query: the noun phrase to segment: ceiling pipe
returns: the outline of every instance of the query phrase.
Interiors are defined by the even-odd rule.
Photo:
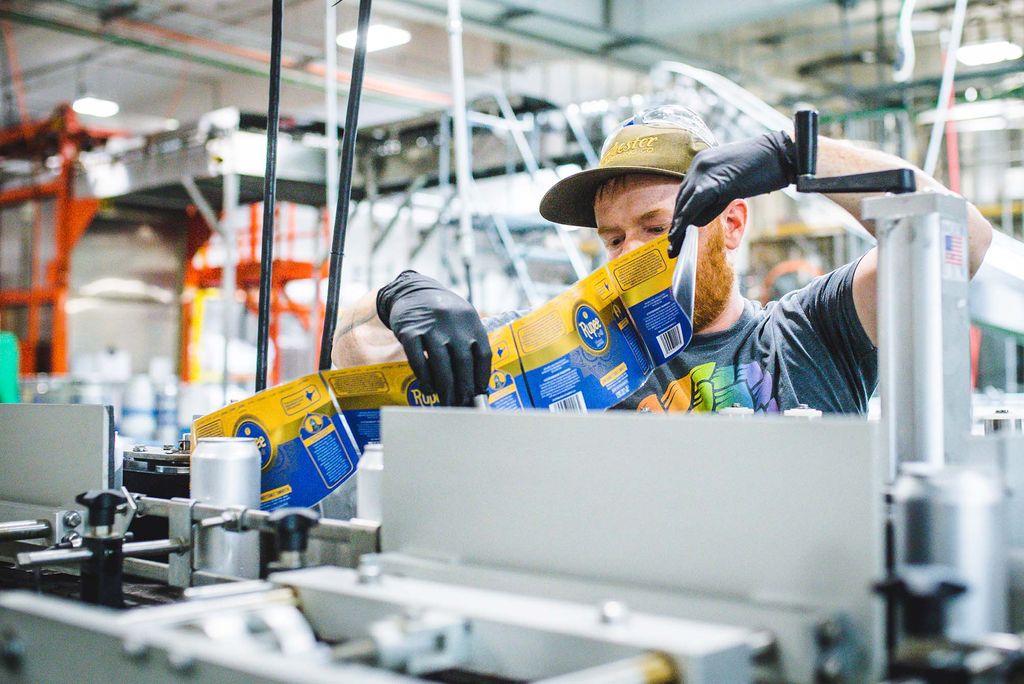
[[[29,13],[6,11],[4,17],[18,23],[100,41],[153,54],[189,61],[235,73],[267,79],[269,70],[196,53],[147,41],[136,37],[86,28],[70,23]],[[369,79],[366,84],[368,94],[378,101],[408,106],[412,103],[431,107],[450,106],[451,100],[446,94],[419,88],[391,83],[377,79]],[[293,66],[286,67],[288,74],[282,74],[282,82],[323,92],[324,86],[322,79],[326,73],[325,66],[312,62],[301,67]],[[220,54],[226,54],[218,48],[225,45],[190,35],[197,41],[205,41],[210,44],[205,49]],[[263,53],[257,58],[242,58],[270,65],[270,53]],[[347,88],[349,84],[349,75],[339,73],[336,80]],[[176,42],[183,42],[169,36],[164,36]],[[181,36],[189,35],[172,32]]]

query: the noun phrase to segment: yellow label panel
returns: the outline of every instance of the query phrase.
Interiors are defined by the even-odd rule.
[[[261,493],[261,504],[277,499],[292,493],[292,487],[286,484],[275,489]]]

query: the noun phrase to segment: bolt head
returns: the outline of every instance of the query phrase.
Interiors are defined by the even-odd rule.
[[[629,613],[628,606],[623,602],[612,600],[608,600],[600,604],[599,609],[599,619],[602,624],[622,624],[628,619]]]
[[[838,656],[832,655],[822,661],[818,669],[818,681],[823,682],[841,682],[843,674],[842,662]]]
[[[359,584],[379,584],[382,579],[382,572],[380,566],[375,563],[365,562],[361,562],[357,569]]]
[[[68,511],[64,513],[62,521],[65,527],[70,528],[76,528],[82,524],[82,515],[77,511]]]
[[[122,651],[125,657],[132,660],[142,660],[148,655],[149,651],[148,645],[140,641],[128,639],[124,641],[122,645]]]
[[[16,635],[14,632],[5,632],[0,635],[0,664],[5,669],[12,672],[20,670],[24,660],[25,651],[24,644]]]
[[[831,647],[838,643],[842,637],[843,631],[842,625],[837,619],[826,619],[817,625],[815,633],[815,637],[819,646],[824,649]]]
[[[188,653],[172,651],[168,653],[168,664],[173,671],[181,673],[186,673],[192,670],[196,666],[196,661],[194,657]]]

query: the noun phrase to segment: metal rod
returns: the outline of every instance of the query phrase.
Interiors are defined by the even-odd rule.
[[[123,545],[122,550],[124,556],[140,556],[161,555],[171,553],[180,553],[188,549],[189,545],[187,541],[166,539],[167,540],[153,540],[127,543]]]
[[[271,513],[253,509],[242,509],[232,506],[221,506],[213,504],[195,503],[191,508],[193,521],[200,522],[208,518],[219,518],[226,513],[237,515],[239,528],[243,531],[257,530],[270,531],[266,523]],[[323,518],[308,532],[311,538],[342,542],[349,542],[356,527],[348,521]],[[143,496],[136,501],[142,515],[168,518],[172,509],[189,507],[191,501],[187,499],[176,499],[172,500]]]
[[[319,369],[324,370],[330,369],[332,347],[339,303],[345,242],[349,218],[355,150],[358,126],[358,115],[365,71],[367,33],[370,19],[371,0],[360,0],[357,24],[357,37],[353,59],[352,72],[343,133],[339,185],[330,260],[325,317],[320,348]]]
[[[255,389],[258,392],[266,388],[271,300],[275,205],[276,193],[277,142],[278,138],[281,80],[281,63],[283,20],[283,0],[273,0],[272,9],[271,55],[267,125],[267,144],[266,167],[264,181],[262,242],[257,332],[257,351]]]
[[[537,681],[540,684],[670,684],[682,681],[680,674],[674,662],[668,655],[657,653],[647,653],[610,663]]]
[[[44,521],[32,520],[24,520],[4,523],[0,523],[0,541],[10,541],[30,539],[35,539],[50,536],[52,528],[49,523]]]
[[[325,98],[326,114],[325,121],[327,146],[326,155],[326,176],[325,180],[326,194],[326,207],[336,207],[337,203],[339,175],[338,164],[338,128],[337,47],[337,0],[324,0],[325,6],[324,38],[325,66]],[[328,246],[323,244],[323,233],[318,229],[314,235],[314,253],[316,257],[316,268],[314,274],[314,311],[318,312],[321,299],[321,267],[328,257]],[[317,351],[318,326],[311,325],[310,348]],[[328,225],[328,234],[333,234],[333,220]]]
[[[936,116],[931,133],[924,163],[922,168],[927,175],[935,175],[942,138],[948,115],[956,68],[957,54],[960,45],[963,32],[967,4],[967,0],[957,0],[954,10],[949,42],[946,46],[942,77],[936,108]]]
[[[17,553],[16,558],[16,565],[21,568],[26,568],[65,563],[77,562],[91,558],[93,554],[91,550],[84,548],[77,549],[56,549]]]
[[[471,190],[472,179],[471,172],[462,37],[462,20],[460,0],[448,0],[447,29],[449,36],[450,69],[452,82],[453,97],[452,110],[454,134],[454,150],[456,165],[456,187],[459,198],[459,240],[468,300],[473,302],[472,279],[472,265],[475,255],[475,237],[473,232],[472,217],[473,212]]]

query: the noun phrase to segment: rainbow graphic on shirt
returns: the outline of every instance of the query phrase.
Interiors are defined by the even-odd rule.
[[[642,398],[637,407],[637,411],[658,413],[679,412],[713,412],[735,405],[751,408],[758,412],[779,413],[778,403],[773,396],[773,379],[757,362],[738,365],[718,365],[714,361],[693,367],[686,375],[671,382],[662,396],[652,393]]]

